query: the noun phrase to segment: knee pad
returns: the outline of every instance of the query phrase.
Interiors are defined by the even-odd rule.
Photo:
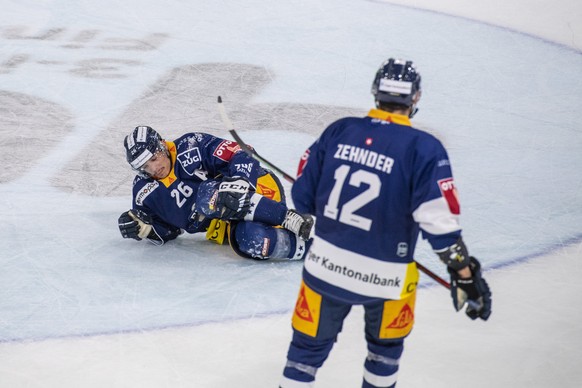
[[[243,256],[249,256],[255,259],[282,258],[287,258],[291,248],[291,244],[290,237],[285,230],[271,226],[258,222],[238,222],[234,231],[234,243],[237,248],[233,247],[239,254],[243,253]]]
[[[265,224],[257,222],[238,222],[234,231],[234,239],[239,251],[252,258],[261,260],[269,258],[276,243],[276,234],[273,229],[275,229]]]

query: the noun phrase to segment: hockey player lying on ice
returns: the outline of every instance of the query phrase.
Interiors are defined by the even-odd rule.
[[[124,140],[127,161],[137,173],[133,183],[133,208],[121,214],[118,223],[121,234],[124,238],[145,239],[157,245],[161,245],[185,232],[190,233],[206,232],[206,238],[221,244],[227,240],[238,255],[261,260],[270,258],[296,260],[303,259],[310,243],[309,236],[313,223],[313,217],[302,215],[286,207],[284,192],[277,177],[240,149],[237,143],[204,133],[187,133],[172,141],[166,141],[150,126],[137,126]]]

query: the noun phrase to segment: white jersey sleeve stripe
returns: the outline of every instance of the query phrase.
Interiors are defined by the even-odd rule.
[[[440,197],[421,204],[413,213],[414,220],[419,223],[421,229],[433,235],[441,235],[461,230],[459,219],[459,216],[452,213],[447,202],[444,197]]]

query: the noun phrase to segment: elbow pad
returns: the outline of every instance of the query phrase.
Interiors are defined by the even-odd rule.
[[[444,249],[438,250],[435,251],[441,261],[445,263],[450,269],[457,271],[464,268],[468,266],[470,262],[470,258],[466,247],[461,237],[460,236],[456,243]]]

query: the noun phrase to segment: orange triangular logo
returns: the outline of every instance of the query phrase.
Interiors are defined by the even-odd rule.
[[[270,189],[269,187],[264,185],[258,184],[258,185],[261,190],[261,195],[270,199],[272,199],[274,198],[276,193],[275,190]]]
[[[407,303],[401,310],[398,315],[386,328],[393,329],[400,329],[404,328],[410,324],[414,319],[414,315],[412,310]]]
[[[295,312],[298,317],[309,322],[313,322],[313,320],[305,294],[305,290],[303,286],[300,291],[300,294],[295,307]]]

